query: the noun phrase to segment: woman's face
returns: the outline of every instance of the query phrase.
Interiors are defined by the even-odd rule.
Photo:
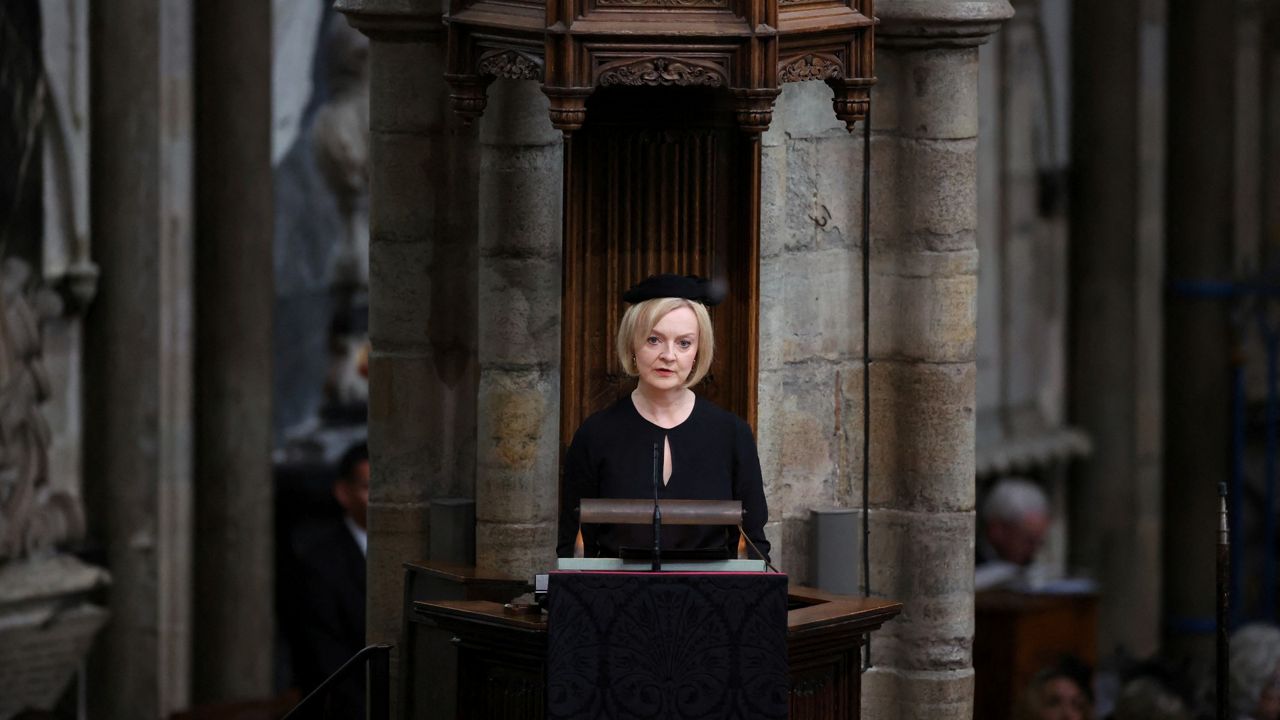
[[[1280,720],[1280,667],[1277,670],[1263,689],[1257,706],[1252,717],[1258,720]]]
[[[699,336],[696,316],[691,308],[682,306],[661,317],[649,333],[639,338],[635,346],[636,364],[640,382],[655,390],[666,391],[682,388],[691,372],[697,356]]]
[[[1042,688],[1040,720],[1088,720],[1091,715],[1088,698],[1074,681],[1065,677],[1054,677],[1045,682]]]

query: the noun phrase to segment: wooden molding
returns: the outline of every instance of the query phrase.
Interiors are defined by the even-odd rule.
[[[454,0],[444,22],[448,29],[448,77],[461,79],[454,85],[454,110],[472,118],[484,111],[485,84],[473,78],[540,79],[549,98],[552,124],[568,136],[583,125],[587,96],[600,87],[725,87],[737,98],[739,127],[749,135],[765,131],[772,120],[772,105],[781,83],[808,80],[838,81],[836,113],[850,125],[865,116],[865,89],[874,79],[872,71],[875,23],[869,0]]]

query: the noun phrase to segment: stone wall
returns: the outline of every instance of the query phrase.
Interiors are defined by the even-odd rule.
[[[862,208],[862,137],[848,133],[830,109],[831,89],[821,82],[787,83],[776,104],[773,123],[762,139],[759,386],[758,391],[758,442],[771,519],[766,529],[778,567],[801,582],[810,579],[810,510],[860,504],[862,492],[862,297],[861,274]]]

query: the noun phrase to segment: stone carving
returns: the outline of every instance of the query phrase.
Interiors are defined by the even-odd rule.
[[[0,273],[0,562],[36,555],[50,555],[60,543],[80,538],[84,531],[84,519],[78,496],[50,484],[48,456],[51,433],[40,407],[50,396],[49,379],[41,358],[40,320],[36,305],[45,304],[45,315],[55,316],[61,313],[61,304],[51,292],[34,293],[27,289],[32,272],[25,262],[12,258],[6,260]]]
[[[833,56],[817,54],[808,54],[778,63],[778,83],[837,79],[843,77],[843,66],[839,59]]]
[[[41,0],[41,51],[43,70],[44,113],[42,127],[44,220],[42,234],[42,275],[50,287],[61,293],[68,311],[78,313],[87,308],[96,293],[98,269],[91,257],[89,217],[89,137],[88,0]]]
[[[714,65],[681,59],[658,57],[612,63],[601,68],[598,75],[598,85],[603,86],[698,86],[717,87],[727,84],[723,69]]]
[[[336,23],[328,40],[328,53],[332,63],[329,82],[334,96],[319,109],[312,131],[312,138],[317,164],[335,197],[345,230],[335,250],[330,271],[330,287],[334,300],[334,320],[331,326],[330,365],[325,384],[326,397],[331,406],[362,409],[368,398],[368,378],[362,371],[368,334],[363,323],[354,320],[366,311],[369,270],[368,204],[369,126],[369,94],[368,39],[345,23]]]
[[[502,50],[491,50],[482,54],[477,64],[477,71],[480,75],[497,77],[518,80],[542,80],[543,66],[540,58],[512,49]]]

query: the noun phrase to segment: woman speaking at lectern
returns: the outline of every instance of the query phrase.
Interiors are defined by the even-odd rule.
[[[656,489],[658,499],[740,500],[744,509],[743,527],[750,542],[748,552],[753,558],[752,545],[767,558],[770,546],[764,535],[767,511],[758,456],[751,429],[746,422],[691,390],[709,371],[715,346],[707,307],[721,300],[709,281],[692,276],[658,275],[649,277],[626,292],[622,299],[631,304],[622,318],[616,340],[616,353],[624,371],[638,379],[637,388],[610,406],[588,417],[576,431],[566,456],[561,496],[557,556],[572,558],[578,529],[577,510],[581,498],[644,499],[655,497],[654,444],[661,448],[661,480]],[[662,527],[661,543],[664,550],[709,550],[723,557],[736,557],[738,530],[732,527],[674,525]],[[652,548],[653,528],[641,525],[587,525],[581,526],[585,557],[617,557],[624,548]]]

